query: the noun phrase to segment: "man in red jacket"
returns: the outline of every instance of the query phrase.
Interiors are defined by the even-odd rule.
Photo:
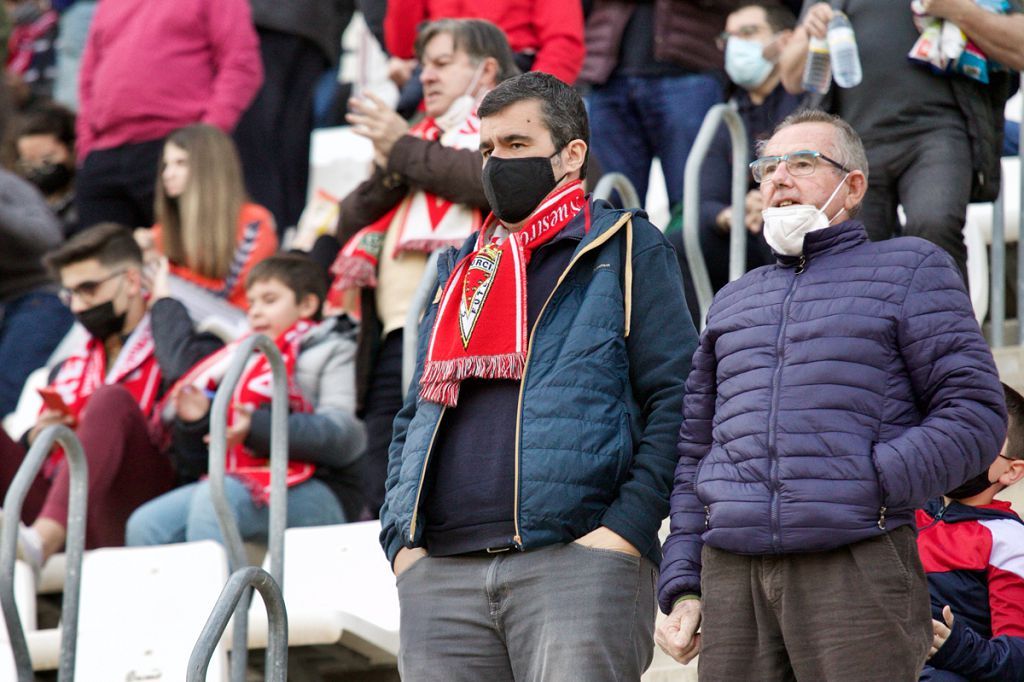
[[[426,22],[446,18],[481,18],[494,23],[505,32],[521,71],[535,70],[548,73],[571,85],[575,83],[584,59],[584,25],[582,3],[573,1],[529,0],[493,0],[489,2],[478,2],[474,0],[389,0],[384,21],[385,47],[391,56],[390,70],[392,78],[403,91],[398,109],[404,113],[412,110],[418,103],[421,93],[414,75],[417,64],[414,58],[414,45],[419,27]]]
[[[135,227],[152,225],[156,175],[164,137],[174,130],[200,121],[230,132],[259,89],[263,76],[258,41],[247,0],[182,0],[172,3],[155,3],[142,0],[121,0],[100,5],[91,26],[81,65],[76,153],[83,166],[78,173],[76,197],[81,228],[107,220]]]

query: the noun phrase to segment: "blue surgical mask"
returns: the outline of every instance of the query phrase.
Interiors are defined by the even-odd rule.
[[[727,42],[725,54],[725,70],[732,81],[737,85],[746,89],[751,89],[763,84],[773,70],[773,64],[763,57],[764,44],[731,36]]]

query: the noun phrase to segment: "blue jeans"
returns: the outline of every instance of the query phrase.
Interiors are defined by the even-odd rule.
[[[54,87],[54,99],[75,112],[78,108],[78,88],[82,54],[84,50],[88,34],[97,5],[95,1],[78,0],[63,13],[59,21],[59,37],[57,43],[57,71]]]
[[[208,480],[179,487],[141,506],[132,514],[127,523],[125,545],[130,546],[146,546],[212,539],[223,544],[221,532],[213,505]],[[288,489],[287,527],[300,527],[337,524],[345,521],[344,514],[336,497],[326,484],[315,478]],[[225,491],[229,504],[234,511],[243,541],[266,541],[269,526],[269,506],[255,504],[247,487],[237,479],[227,475],[225,482]]]
[[[605,172],[620,172],[630,178],[642,202],[646,196],[651,163],[656,156],[663,167],[670,207],[682,200],[684,168],[693,142],[709,108],[723,100],[722,84],[715,76],[700,74],[683,76],[661,77],[613,76],[605,85],[593,88],[588,100],[591,131],[592,149]]]
[[[0,418],[15,410],[26,379],[35,369],[44,366],[50,355],[66,334],[74,321],[73,315],[53,293],[33,292],[0,306]]]
[[[1004,138],[1001,156],[1005,157],[1012,156],[1017,156],[1019,153],[1020,129],[1020,123],[1007,119],[1004,125]]]

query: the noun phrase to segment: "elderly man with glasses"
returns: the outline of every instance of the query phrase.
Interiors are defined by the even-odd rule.
[[[658,598],[668,617],[658,629],[659,645],[683,663],[700,653],[700,680],[811,680],[885,682],[917,680],[932,641],[928,588],[915,545],[914,510],[933,497],[953,489],[988,466],[1006,436],[1006,408],[992,356],[980,332],[956,266],[944,250],[918,237],[870,243],[864,225],[854,219],[867,188],[867,163],[860,138],[845,121],[819,111],[803,111],[784,119],[751,166],[764,200],[764,233],[778,260],[722,288],[712,304],[687,383],[671,507],[671,534],[665,544]]]
[[[60,298],[88,333],[88,339],[57,368],[49,386],[43,390],[45,404],[34,427],[17,442],[0,430],[0,495],[5,494],[31,445],[45,428],[59,423],[74,428],[83,446],[88,467],[87,549],[123,545],[126,519],[136,507],[171,488],[175,478],[170,460],[163,452],[157,417],[166,388],[200,359],[222,345],[219,340],[203,334],[195,345],[180,343],[193,328],[183,307],[161,301],[148,308],[141,252],[128,228],[112,223],[102,223],[81,232],[46,256],[46,263],[61,280]],[[18,541],[19,555],[37,569],[65,544],[70,475],[61,451],[53,451],[30,487],[23,509]]]

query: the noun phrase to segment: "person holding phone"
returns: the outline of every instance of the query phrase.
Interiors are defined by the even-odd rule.
[[[170,489],[174,482],[173,467],[161,448],[161,437],[150,428],[151,418],[161,407],[165,389],[195,363],[221,344],[212,336],[182,352],[178,330],[191,328],[174,317],[187,314],[177,306],[149,306],[141,252],[128,227],[104,222],[80,233],[46,256],[46,263],[60,279],[62,300],[89,334],[89,339],[58,367],[49,386],[43,391],[44,405],[35,425],[17,443],[0,431],[0,494],[4,494],[24,460],[27,450],[47,427],[60,423],[74,429],[83,446],[88,465],[87,548],[123,545],[126,519],[142,503]],[[19,540],[19,555],[37,569],[65,543],[70,475],[62,451],[53,450],[31,487],[24,505]]]

